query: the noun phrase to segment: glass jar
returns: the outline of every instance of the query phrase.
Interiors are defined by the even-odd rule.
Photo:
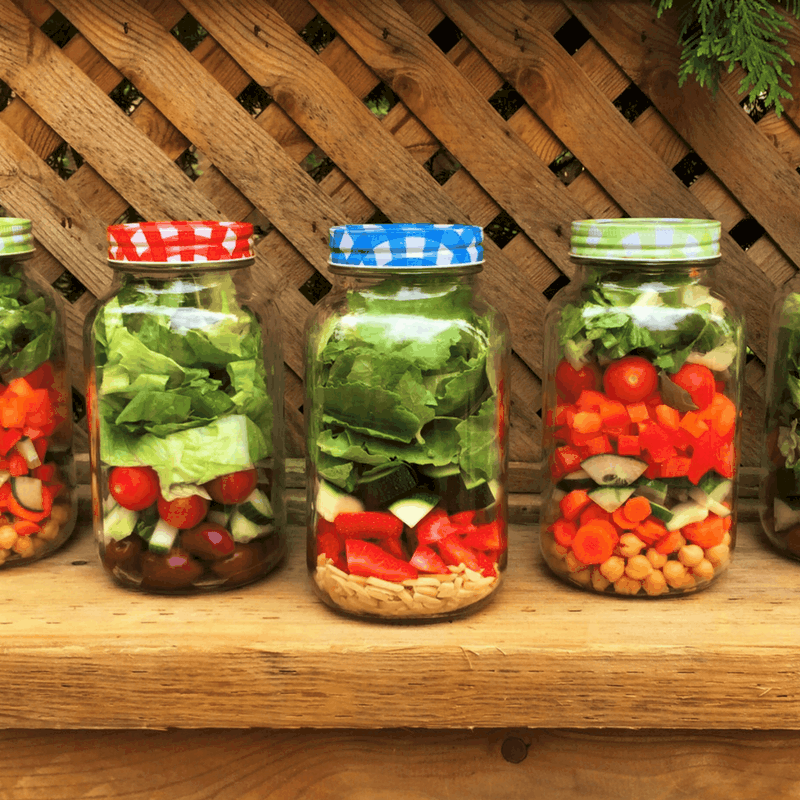
[[[265,576],[284,556],[282,368],[278,317],[251,296],[252,224],[236,222],[146,222],[109,226],[109,263],[115,273],[113,287],[87,318],[85,334],[94,526],[101,560],[108,573],[123,587],[159,593],[187,593],[237,587]]]
[[[343,280],[318,305],[307,326],[306,386],[308,565],[317,594],[329,606],[356,616],[392,620],[449,619],[483,607],[499,587],[506,562],[507,526],[507,439],[509,334],[504,316],[485,302],[475,284],[483,261],[482,228],[462,225],[348,225],[331,229],[330,269]]]
[[[761,520],[763,528],[769,540],[780,553],[800,560],[800,433],[797,429],[800,418],[800,279],[796,277],[790,280],[776,296],[771,311],[767,368],[765,436],[762,449]]]
[[[572,224],[571,253],[578,270],[569,287],[552,300],[545,319],[544,444],[546,475],[540,538],[542,557],[559,578],[593,592],[647,597],[682,595],[706,587],[726,570],[735,541],[739,421],[744,342],[743,318],[716,289],[714,267],[720,256],[720,223],[711,220],[651,219],[583,220]]]
[[[23,219],[0,218],[0,306],[2,313],[0,338],[0,565],[8,566],[28,563],[53,552],[68,539],[75,525],[74,474],[71,397],[66,342],[65,316],[61,298],[31,270],[25,268],[23,262],[32,256],[34,250],[31,221]]]

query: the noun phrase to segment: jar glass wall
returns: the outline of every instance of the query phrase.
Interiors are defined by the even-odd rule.
[[[109,263],[115,271],[114,286],[86,321],[85,338],[95,531],[101,560],[108,573],[124,587],[163,593],[187,593],[239,586],[265,576],[284,556],[282,384],[278,321],[275,312],[253,299],[249,275],[252,262],[252,226],[244,223],[191,222],[145,223],[109,227]]]
[[[685,594],[707,586],[726,570],[735,541],[739,420],[744,341],[743,320],[716,289],[714,266],[719,259],[720,223],[701,220],[585,220],[572,225],[572,254],[578,270],[569,287],[554,298],[545,322],[544,453],[548,463],[539,541],[545,562],[562,579],[593,592],[647,597]]]
[[[32,225],[28,219],[0,218],[0,306],[2,310],[0,329],[0,514],[0,565],[8,566],[28,563],[51,553],[64,543],[74,528],[76,513],[72,435],[71,385],[67,358],[65,316],[61,298],[24,263],[33,255]]]
[[[306,361],[306,420],[308,459],[308,565],[316,592],[328,606],[354,615],[389,620],[427,620],[451,618],[483,607],[499,586],[506,562],[507,525],[508,331],[504,317],[481,298],[474,279],[482,264],[482,230],[466,226],[389,225],[335,227],[331,232],[331,271],[341,276],[337,286],[318,305],[308,323]]]

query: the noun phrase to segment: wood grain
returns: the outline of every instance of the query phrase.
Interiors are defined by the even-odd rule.
[[[66,800],[89,797],[116,800],[391,800],[501,800],[524,797],[533,800],[617,800],[621,799],[680,800],[694,796],[709,800],[764,797],[787,799],[800,797],[800,734],[792,731],[747,732],[641,731],[574,731],[547,729],[502,729],[465,731],[430,730],[334,731],[216,730],[180,731],[37,731],[11,730],[0,733],[0,800]],[[504,756],[524,759],[516,764]]]

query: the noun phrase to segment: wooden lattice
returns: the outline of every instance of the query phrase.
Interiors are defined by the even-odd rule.
[[[511,458],[522,463],[539,460],[542,317],[548,298],[575,273],[567,255],[569,223],[574,218],[629,215],[715,217],[724,224],[722,283],[747,313],[749,347],[743,461],[756,464],[770,302],[775,288],[794,275],[800,260],[800,101],[789,104],[783,118],[743,105],[736,93],[741,75],[728,74],[715,100],[691,81],[679,90],[676,76],[679,59],[675,18],[658,19],[648,1],[471,0],[161,0],[0,0],[0,203],[8,213],[33,219],[38,245],[34,267],[67,297],[76,400],[82,397],[81,328],[87,312],[108,287],[111,273],[105,263],[105,226],[120,219],[211,218],[250,219],[262,228],[255,271],[258,288],[274,298],[283,314],[289,454],[302,454],[302,326],[315,300],[328,289],[327,227],[364,221],[468,221],[488,228],[485,294],[510,317],[514,342]],[[800,27],[794,26],[788,48],[800,55]],[[800,86],[800,67],[794,67],[794,87]]]

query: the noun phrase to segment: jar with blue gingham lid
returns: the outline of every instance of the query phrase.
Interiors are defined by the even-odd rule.
[[[341,225],[330,230],[329,270],[336,277],[333,289],[317,305],[306,328],[306,394],[308,566],[315,592],[329,607],[356,617],[411,622],[451,619],[477,610],[489,602],[501,584],[507,558],[507,470],[509,333],[505,317],[482,298],[477,280],[483,264],[483,230],[477,226],[449,224]]]
[[[572,223],[571,254],[576,270],[570,284],[553,298],[546,314],[543,386],[543,452],[546,462],[540,537],[541,555],[556,575],[572,585],[598,593],[641,598],[680,596],[708,587],[726,571],[736,539],[736,497],[744,341],[744,319],[719,290],[715,268],[720,259],[720,222],[700,219],[628,219],[580,220]]]

